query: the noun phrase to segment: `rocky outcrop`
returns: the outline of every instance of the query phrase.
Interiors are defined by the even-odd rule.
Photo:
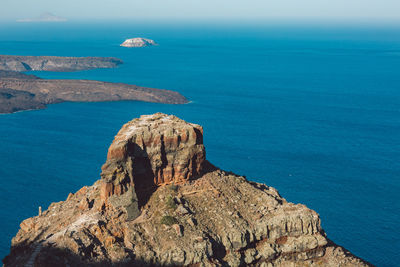
[[[157,44],[154,40],[143,38],[132,38],[124,41],[120,46],[125,47],[144,47],[157,45]]]
[[[93,69],[100,68],[114,68],[123,63],[121,59],[110,57],[69,57],[47,56],[24,56],[4,55],[0,55],[0,70],[15,71],[76,71]]]
[[[29,109],[42,108],[48,104],[68,101],[73,102],[90,102],[109,101],[132,100],[160,103],[175,104],[183,104],[188,102],[186,98],[177,92],[168,90],[150,88],[120,83],[114,83],[86,80],[52,80],[40,79],[32,75],[27,75],[19,73],[7,71],[0,72],[0,89],[12,89],[16,91],[26,92],[36,96],[30,98],[31,100],[40,102],[39,106],[34,102],[27,106],[30,99],[24,98],[24,104],[20,103],[19,98],[12,98],[12,101],[9,101],[9,108],[4,108],[0,107],[0,113],[7,113],[15,111]]]
[[[206,162],[201,127],[194,124],[187,123],[173,116],[158,113],[150,116],[143,116],[124,125],[110,147],[106,163],[102,169],[101,179],[94,184],[68,196],[66,200],[51,204],[47,210],[35,217],[27,219],[20,224],[21,228],[12,241],[11,253],[3,261],[5,266],[90,266],[313,266],[366,266],[370,265],[329,240],[322,228],[318,214],[304,205],[289,203],[272,187],[249,181],[244,177],[220,170]],[[148,190],[140,184],[152,184],[152,193],[139,204],[139,196]]]
[[[156,187],[172,183],[179,184],[199,176],[203,170],[205,162],[205,151],[203,143],[203,131],[201,126],[184,122],[176,117],[163,114],[157,114],[150,116],[143,116],[124,125],[115,138],[109,149],[106,162],[102,168],[101,199],[107,202],[107,198],[115,194],[120,195],[128,191],[134,186],[137,195],[139,206],[143,205]]]

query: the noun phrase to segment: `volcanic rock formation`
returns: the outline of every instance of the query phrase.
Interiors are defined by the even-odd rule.
[[[289,203],[272,187],[248,181],[243,177],[217,169],[206,161],[200,126],[182,121],[175,116],[158,113],[134,120],[124,125],[109,148],[107,160],[102,169],[101,179],[89,187],[85,186],[74,194],[70,193],[66,200],[51,204],[47,210],[35,217],[29,218],[21,223],[21,228],[12,241],[11,253],[3,260],[5,266],[217,266],[366,266],[370,265],[329,240],[322,228],[318,214],[304,205]]]
[[[201,126],[193,124],[189,124],[173,116],[167,116],[163,114],[157,114],[150,116],[143,116],[124,125],[115,138],[109,149],[106,163],[102,168],[102,174],[101,197],[103,201],[115,194],[120,195],[125,193],[131,186],[135,186],[137,194],[139,205],[144,204],[155,188],[159,186],[172,183],[179,184],[198,176],[202,173],[205,161],[205,151],[202,138],[203,131]]]

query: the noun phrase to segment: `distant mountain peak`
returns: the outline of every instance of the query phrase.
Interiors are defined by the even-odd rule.
[[[32,18],[20,19],[16,21],[18,22],[63,22],[67,21],[67,19],[59,16],[53,15],[55,14],[48,12],[44,12],[46,13],[43,13],[37,17]]]

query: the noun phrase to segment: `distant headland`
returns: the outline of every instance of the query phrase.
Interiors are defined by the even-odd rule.
[[[186,98],[177,92],[168,90],[143,87],[128,84],[104,82],[89,80],[66,80],[60,79],[56,80],[42,79],[34,75],[28,75],[20,72],[25,71],[73,71],[86,70],[100,68],[113,68],[123,63],[119,58],[86,57],[82,58],[72,57],[34,56],[10,56],[0,55],[0,113],[11,113],[23,110],[41,109],[46,107],[47,104],[58,103],[67,101],[76,102],[93,102],[108,101],[133,100],[149,102],[173,104],[183,104],[189,102]]]
[[[4,55],[0,55],[0,70],[11,71],[61,71],[59,72],[76,71],[93,69],[102,68],[113,68],[123,63],[123,61],[117,58],[111,57],[70,57],[48,56],[26,56]]]

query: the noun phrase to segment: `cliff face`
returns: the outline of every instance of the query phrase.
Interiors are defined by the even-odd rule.
[[[0,55],[0,70],[15,71],[73,71],[86,70],[98,68],[113,68],[123,63],[122,60],[116,58],[110,57],[68,57],[46,56],[24,56],[4,55]]]
[[[3,261],[6,266],[139,266],[144,265],[242,266],[368,266],[368,264],[326,238],[317,213],[300,204],[289,203],[272,187],[248,181],[243,177],[217,169],[205,160],[205,152],[202,140],[202,127],[187,123],[173,116],[158,113],[136,119],[123,126],[110,147],[107,160],[102,169],[101,179],[94,184],[68,196],[67,200],[51,204],[47,211],[21,222],[21,228],[12,241],[11,253]]]
[[[199,125],[189,124],[175,117],[157,114],[152,116],[143,116],[124,125],[115,138],[108,151],[107,160],[102,169],[101,200],[106,201],[110,196],[123,194],[132,188],[136,193],[138,200],[139,206],[144,205],[155,189],[161,185],[174,183],[179,184],[201,175],[205,162],[205,151],[202,138],[203,129]]]

